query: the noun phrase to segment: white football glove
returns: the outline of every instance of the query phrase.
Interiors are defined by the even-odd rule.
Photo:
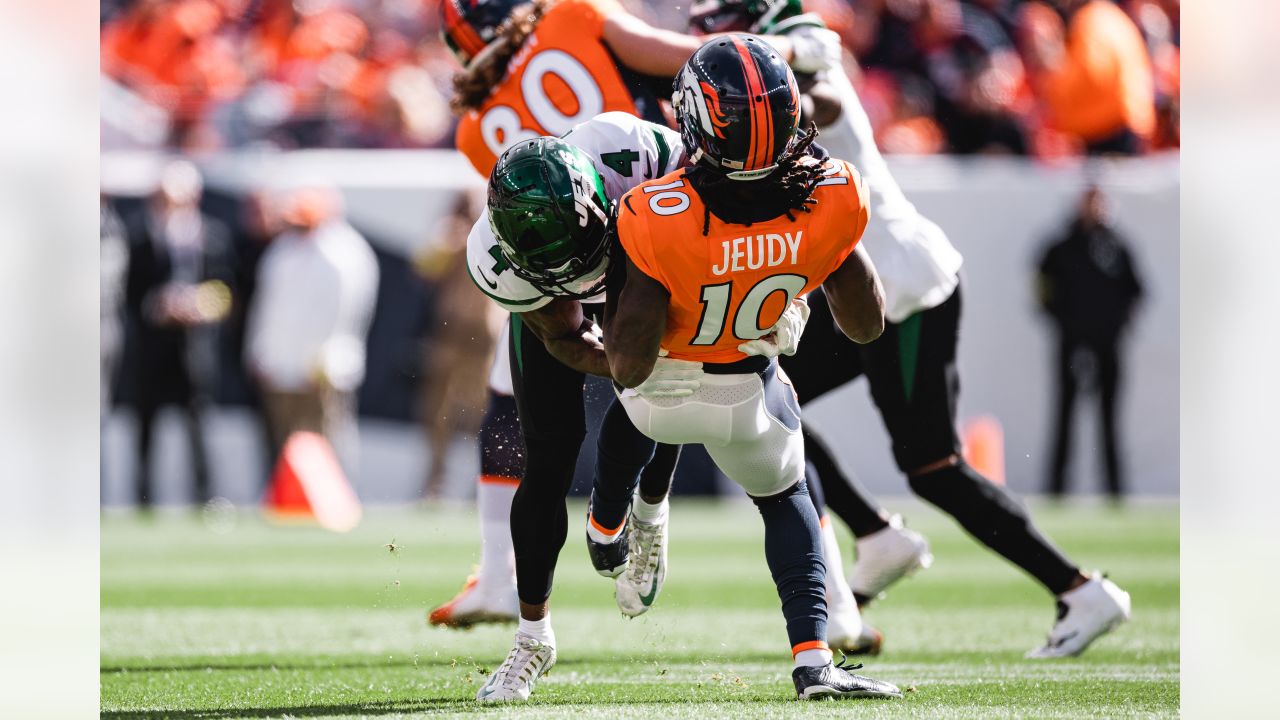
[[[664,349],[656,362],[654,369],[648,378],[633,390],[642,397],[657,398],[689,397],[700,387],[700,378],[702,374],[702,362],[668,358]]]
[[[793,356],[798,350],[799,343],[810,314],[810,309],[805,298],[795,298],[779,320],[766,336],[739,345],[738,350],[748,355],[757,355],[774,358],[780,355]]]
[[[785,36],[792,44],[792,59],[789,64],[795,72],[809,74],[828,70],[841,65],[842,49],[841,39],[838,34],[828,29],[815,27],[798,28]]]

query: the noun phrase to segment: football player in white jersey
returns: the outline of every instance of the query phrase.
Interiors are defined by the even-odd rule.
[[[819,141],[834,156],[854,163],[871,189],[870,220],[862,241],[884,282],[887,325],[882,337],[863,347],[848,341],[835,327],[828,304],[820,292],[809,297],[812,314],[798,354],[780,359],[804,404],[866,373],[875,402],[892,438],[895,460],[914,492],[951,515],[974,537],[1033,576],[1058,600],[1059,614],[1045,645],[1028,652],[1030,658],[1073,656],[1130,616],[1130,595],[1097,573],[1084,574],[1037,530],[1023,505],[964,462],[954,422],[958,384],[955,362],[960,307],[959,270],[963,259],[938,226],[920,214],[901,191],[876,146],[871,124],[847,75],[837,66],[800,82],[821,119]],[[842,473],[823,444],[806,426],[805,443],[808,459],[815,464],[830,508],[847,521],[859,542],[850,585],[861,601],[869,601],[902,576],[932,562],[924,539],[882,510]],[[784,36],[826,31],[818,16],[803,13],[801,0],[700,0],[691,7],[690,27],[700,33],[742,30]]]

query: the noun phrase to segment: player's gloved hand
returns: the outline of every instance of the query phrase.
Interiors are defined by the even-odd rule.
[[[799,73],[816,73],[840,66],[842,45],[838,34],[828,29],[815,27],[804,27],[785,35],[792,45],[791,69]]]
[[[666,350],[660,350],[660,355],[650,376],[633,390],[642,397],[658,398],[689,397],[700,387],[700,377],[702,373],[702,362],[681,360],[666,357]]]
[[[764,337],[738,345],[738,350],[748,355],[760,355],[774,359],[779,355],[793,355],[797,352],[801,336],[809,318],[810,309],[805,298],[796,298],[782,315],[777,324]]]

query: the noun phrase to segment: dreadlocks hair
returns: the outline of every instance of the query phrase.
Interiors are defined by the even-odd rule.
[[[722,173],[704,166],[696,166],[686,172],[704,201],[704,215],[703,236],[708,235],[711,213],[727,222],[749,225],[785,214],[788,219],[794,221],[796,212],[811,212],[810,206],[817,202],[811,196],[822,176],[823,163],[805,160],[817,135],[816,125],[811,122],[790,148],[779,157],[777,168],[764,178],[748,181],[732,180]]]
[[[504,78],[509,62],[536,28],[540,21],[556,0],[532,0],[513,9],[496,31],[496,38],[471,61],[465,69],[455,74],[452,81],[455,93],[450,103],[453,112],[460,115],[469,110],[478,109]]]

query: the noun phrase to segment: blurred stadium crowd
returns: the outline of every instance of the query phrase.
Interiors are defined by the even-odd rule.
[[[956,153],[1009,153],[1050,159],[1083,154],[1140,154],[1179,146],[1179,0],[808,0],[805,8],[817,13],[845,40],[846,63],[885,152],[903,154]],[[439,0],[103,0],[101,7],[102,70],[116,93],[157,110],[163,120],[151,143],[192,152],[244,147],[309,148],[415,148],[452,146],[454,121],[449,105],[451,76],[458,66],[439,36]],[[621,0],[626,9],[661,27],[684,28],[688,6],[654,0]],[[104,102],[104,115],[111,115],[114,103]]]

